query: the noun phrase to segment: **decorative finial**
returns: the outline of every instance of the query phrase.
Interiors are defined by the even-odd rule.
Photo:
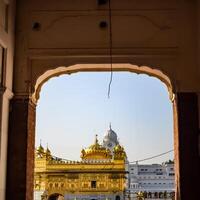
[[[41,138],[40,140],[40,144],[37,150],[39,151],[37,152],[43,153],[44,151],[44,147],[43,149]]]
[[[47,145],[46,152],[47,156],[50,156],[51,154],[51,152],[48,147],[48,142]]]
[[[98,142],[98,137],[97,139],[98,135],[96,133],[95,138],[95,144],[99,143]]]
[[[111,121],[109,125],[110,131],[112,129],[111,126]]]

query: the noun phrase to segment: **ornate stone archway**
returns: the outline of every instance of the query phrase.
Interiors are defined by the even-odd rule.
[[[23,177],[21,169],[25,169],[23,170],[27,173],[23,173],[25,180],[23,185],[26,192],[19,193],[26,196],[26,200],[32,199],[33,181],[33,173],[34,165],[33,161],[34,151],[35,129],[35,113],[37,101],[39,99],[39,95],[42,85],[51,78],[63,74],[68,74],[85,71],[92,71],[90,72],[99,71],[110,71],[110,64],[104,64],[77,64],[71,65],[67,67],[58,67],[52,68],[42,73],[39,71],[34,72],[34,76],[30,76],[30,81],[31,85],[28,85],[28,89],[26,94],[17,96],[12,100],[13,110],[10,115],[11,119],[10,129],[11,133],[13,132],[20,131],[23,136],[22,136],[26,142],[22,144],[24,149],[23,152],[24,156],[23,157],[20,151],[18,159],[24,161],[20,163],[24,166],[21,166],[20,172],[20,176],[16,177],[15,171],[8,173],[8,180],[13,179],[17,179],[21,181]],[[178,114],[185,112],[192,117],[192,113],[198,116],[197,109],[195,105],[197,106],[197,95],[193,94],[184,94],[176,92],[176,86],[174,80],[170,78],[159,69],[155,69],[150,67],[144,66],[139,66],[131,64],[123,63],[112,63],[112,71],[129,71],[135,73],[142,74],[146,74],[150,76],[154,76],[163,82],[166,86],[168,90],[169,94],[169,99],[173,102],[174,118],[174,145],[175,151],[176,173],[176,197],[178,200],[185,194],[182,194],[183,190],[181,185],[185,182],[182,178],[184,169],[188,167],[185,164],[186,161],[182,153],[189,153],[188,149],[182,144],[185,139],[184,138],[189,136],[183,134],[185,131],[185,127],[180,126],[182,121],[180,120],[186,120],[188,116],[186,118],[179,118]],[[23,123],[18,124],[17,125],[15,121],[18,116],[19,112],[24,114],[22,119]],[[11,143],[9,145],[17,146],[12,142],[16,142],[19,138],[13,135],[14,139],[9,140]],[[188,123],[191,123],[195,131],[197,131],[197,120],[195,124],[192,120]],[[182,131],[182,135],[180,135],[180,130]],[[11,164],[12,160],[11,158],[9,164]],[[197,139],[196,138],[195,134],[193,139]],[[190,160],[194,162],[194,160],[190,158]],[[186,100],[187,105],[184,104]],[[192,103],[192,108],[190,107]]]

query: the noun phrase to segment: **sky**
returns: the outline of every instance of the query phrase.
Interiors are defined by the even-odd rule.
[[[104,136],[109,128],[111,122],[112,129],[117,133],[120,144],[124,147],[130,162],[150,157],[173,149],[173,117],[172,106],[166,86],[159,79],[145,75],[126,72],[114,72],[109,99],[107,95],[110,76],[110,72],[81,72],[68,75],[64,75],[52,78],[43,85],[37,107],[36,116],[36,147],[41,143],[44,147],[48,146],[53,155],[66,159],[73,160],[80,160],[80,155],[81,149],[93,144],[96,133],[101,144]],[[149,160],[142,164],[161,163],[173,158],[173,152],[164,156]]]

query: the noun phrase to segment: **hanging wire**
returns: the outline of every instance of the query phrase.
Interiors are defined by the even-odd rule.
[[[113,65],[112,49],[112,44],[113,46],[112,41],[112,20],[111,5],[111,0],[109,0],[109,22],[110,26],[108,27],[110,27],[109,32],[109,52],[110,56],[109,54],[110,58],[110,79],[108,87],[108,98],[110,98],[111,87],[113,76],[113,68],[112,63]]]
[[[155,158],[160,157],[164,155],[174,151],[174,149],[172,149],[170,150],[165,152],[157,155],[146,158],[145,159],[137,160],[129,162],[130,163],[142,162],[145,161],[150,160]]]

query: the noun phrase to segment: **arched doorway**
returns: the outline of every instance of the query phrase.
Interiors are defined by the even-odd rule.
[[[151,117],[152,113],[148,106],[150,102],[154,114],[157,109],[159,106],[161,111],[164,107],[166,111],[162,116],[158,114],[160,123],[166,124],[165,120],[163,116],[171,116],[169,123],[170,130],[162,129],[158,135],[160,144],[163,143],[163,147],[167,146],[167,139],[163,139],[160,133],[167,132],[170,137],[168,141],[170,141],[170,148],[173,148],[172,104],[169,99],[167,90],[164,84],[156,78],[145,75],[138,75],[134,73],[126,72],[115,72],[113,75],[113,82],[110,99],[107,98],[107,92],[103,93],[107,88],[107,80],[109,77],[109,72],[80,72],[69,75],[62,75],[59,77],[52,78],[42,86],[42,89],[40,93],[40,98],[37,105],[36,118],[36,147],[40,146],[42,138],[42,146],[46,149],[46,143],[48,142],[51,152],[60,157],[67,159],[72,159],[79,160],[79,149],[85,142],[88,134],[92,130],[85,129],[86,123],[89,128],[94,128],[98,131],[102,129],[98,124],[100,120],[102,122],[107,121],[107,125],[111,121],[106,118],[112,113],[118,113],[118,116],[124,116],[121,120],[117,117],[119,124],[115,122],[116,117],[111,117],[112,127],[117,128],[118,132],[126,135],[126,131],[122,129],[119,131],[120,124],[123,126],[129,126],[128,121],[126,118],[130,113],[132,122],[137,122],[133,118],[142,119],[145,127],[146,127],[150,124],[152,126],[147,128],[146,134],[154,138],[153,143],[154,145],[158,139],[155,136],[156,128],[158,123],[146,123],[148,120],[144,117],[148,112]],[[143,138],[141,150],[139,150],[139,145],[137,148],[139,152],[143,151],[151,155],[152,154],[151,150],[155,148],[153,144],[151,148],[146,147],[142,148],[146,143],[151,143],[151,138],[150,140]],[[124,144],[123,140],[120,140],[124,146],[130,162],[137,159],[137,157],[131,155],[127,150],[128,145]],[[96,113],[104,113],[104,119],[96,118],[96,114],[90,112],[92,105],[94,105]],[[156,105],[157,99],[161,97],[164,92],[163,106]],[[114,112],[111,111],[112,104],[117,105],[112,100],[120,99],[120,103],[117,107],[115,106]],[[141,103],[141,107],[137,113],[136,109],[130,109],[136,106],[138,108],[140,105],[135,102],[136,98]],[[109,108],[98,103],[99,101],[103,102],[104,101],[110,102]],[[136,129],[134,132],[134,124],[130,135],[140,134]],[[55,146],[59,146],[63,151],[63,153],[56,152]],[[45,117],[43,113],[41,118],[40,116],[41,110],[46,110],[48,114]],[[144,96],[147,92],[150,96],[143,98],[137,91],[138,89]],[[86,96],[90,98],[90,102],[94,102],[91,106],[85,98]],[[161,89],[155,93],[153,89],[155,86]],[[136,141],[134,137],[130,139],[136,147]],[[37,128],[42,126],[45,127],[43,132]],[[80,132],[76,127],[77,123],[82,130]],[[154,133],[151,134],[151,127],[155,127]],[[53,86],[53,90],[48,90],[49,86]],[[83,110],[83,107],[85,111],[83,115],[79,110]],[[70,139],[70,148],[68,147],[69,137]],[[76,93],[76,98],[73,99],[74,93]],[[152,92],[156,98],[151,97]],[[75,139],[74,140],[70,135],[74,135]],[[90,92],[92,86],[95,89]],[[67,125],[63,128],[63,122]],[[123,112],[129,108],[127,113]],[[132,103],[129,104],[125,99]],[[115,94],[117,89],[118,95]],[[79,141],[75,140],[80,137]],[[62,109],[62,113],[58,111]],[[98,132],[98,136],[102,133]],[[76,159],[72,157],[76,155]],[[70,192],[66,191],[66,195]],[[102,109],[98,110],[99,106]],[[59,125],[55,128],[57,123]],[[87,87],[89,84],[91,87]],[[106,112],[108,109],[110,112]],[[52,140],[49,138],[55,138]],[[137,143],[140,143],[138,139]],[[142,113],[140,117],[138,116]],[[55,130],[57,134],[55,135]],[[121,138],[120,134],[118,136]]]
[[[28,173],[29,184],[32,189],[33,177],[32,175],[33,171],[33,162],[34,146],[35,122],[35,108],[37,101],[39,97],[39,93],[43,83],[47,81],[49,78],[63,74],[69,74],[74,72],[85,71],[110,71],[110,64],[82,64],[84,65],[78,64],[79,65],[74,65],[67,67],[57,67],[54,69],[45,71],[44,73],[39,73],[33,77],[32,81],[31,81],[34,86],[30,92],[26,100],[22,101],[17,100],[16,105],[20,110],[22,105],[24,114],[26,112],[25,119],[25,126],[26,132],[28,129],[28,138],[26,138],[27,144],[25,144],[25,148],[29,147],[26,156],[30,160],[26,164],[26,169],[28,168]],[[175,146],[174,144],[175,150],[175,160],[177,164],[176,166],[177,174],[176,178],[177,184],[177,196],[180,195],[179,190],[180,185],[179,164],[179,158],[180,160],[179,151],[179,141],[178,126],[176,97],[173,91],[175,89],[170,79],[163,73],[159,70],[153,69],[149,67],[143,66],[145,67],[140,67],[135,65],[127,64],[113,64],[113,71],[127,71],[139,73],[144,73],[158,78],[165,83],[167,87],[169,92],[169,96],[173,103],[174,111],[174,128]],[[15,108],[16,114],[14,113],[10,116],[15,118],[18,111]],[[196,97],[192,97],[192,100],[196,101]],[[11,127],[14,127],[15,125],[11,123]],[[28,187],[25,183],[26,187]]]
[[[36,103],[40,95],[40,91],[44,83],[45,83],[52,77],[53,77],[64,74],[70,74],[74,72],[90,71],[91,70],[92,72],[96,70],[93,65],[73,65],[75,66],[63,67],[59,67],[53,70],[50,70],[41,75],[37,80],[35,86],[35,90],[32,96],[32,97],[34,100]],[[127,70],[122,70],[125,71],[130,71],[134,73],[137,70],[135,69],[139,70],[136,72],[140,73],[147,74],[158,78],[164,82],[168,89],[169,93],[169,98],[172,102],[174,99],[174,95],[172,91],[172,86],[171,82],[168,77],[161,72],[161,71],[149,68],[150,67],[141,67],[142,68],[138,69],[139,67],[128,64],[127,65],[123,64],[127,67]],[[116,65],[116,70],[114,67],[114,69],[116,72],[116,74],[119,70],[120,64]],[[101,65],[97,66],[97,68],[100,69],[101,67]],[[107,71],[110,69],[108,68],[103,71]],[[116,198],[120,198],[120,196],[116,196]],[[110,65],[106,66],[109,67],[110,67]],[[115,63],[113,66],[115,67]]]
[[[116,195],[115,200],[120,200],[121,199],[119,195]]]

